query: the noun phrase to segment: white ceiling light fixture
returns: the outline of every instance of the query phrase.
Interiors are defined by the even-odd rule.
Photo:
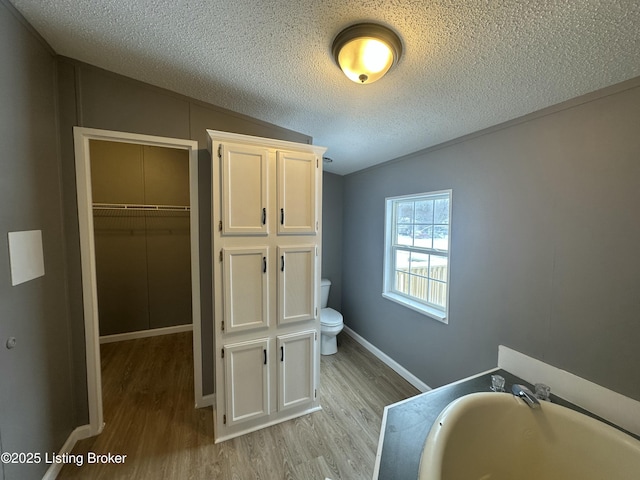
[[[402,53],[402,44],[400,38],[391,30],[379,24],[367,23],[362,23],[348,27],[339,33],[333,41],[332,50],[335,61],[349,79],[357,83],[364,84],[372,83],[382,78],[399,59]]]

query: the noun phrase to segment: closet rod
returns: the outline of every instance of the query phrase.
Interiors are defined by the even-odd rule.
[[[93,203],[93,210],[123,210],[146,211],[190,211],[190,206],[162,205],[136,204],[119,204],[97,203]]]

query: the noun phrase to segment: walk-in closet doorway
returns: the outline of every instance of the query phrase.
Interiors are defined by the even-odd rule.
[[[190,257],[190,281],[191,323],[193,331],[194,393],[197,407],[203,404],[200,302],[197,147],[196,141],[74,127],[78,211],[81,251],[89,413],[89,435],[95,435],[103,431],[103,415],[100,352],[100,327],[103,331],[103,342],[132,338],[142,335],[185,330],[184,322],[176,321],[177,311],[185,308],[185,291],[166,304],[169,285],[153,272],[160,266],[172,276],[184,279],[188,272],[178,265],[179,250]],[[122,252],[136,262],[139,281],[118,291],[117,281],[108,278],[119,273],[117,269],[102,268],[101,311],[111,319],[101,325],[98,304],[98,284],[96,264],[96,242],[101,243],[98,252],[102,266],[107,266]],[[178,169],[172,174],[188,183],[188,200],[184,191],[172,191],[172,184],[155,181],[153,177],[172,165]],[[116,298],[131,290],[142,292],[132,313],[117,309],[127,302]],[[119,170],[124,172],[120,178],[113,174],[118,162],[126,162],[129,157],[135,162],[139,151],[139,166]],[[136,178],[145,185],[137,193],[133,187]],[[180,158],[188,163],[188,172],[175,162]],[[92,184],[92,164],[95,169],[103,169],[104,176],[95,171]],[[94,181],[102,176],[110,177],[110,181]],[[178,290],[187,282],[174,284]],[[120,248],[124,245],[131,250],[126,253]],[[132,325],[123,325],[127,317]],[[116,160],[106,158],[110,155],[116,155]],[[187,234],[189,245],[183,245]],[[167,255],[173,249],[175,256]],[[143,164],[147,156],[147,169]]]

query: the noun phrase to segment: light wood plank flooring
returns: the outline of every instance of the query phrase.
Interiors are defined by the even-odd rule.
[[[105,429],[101,435],[78,442],[72,453],[86,456],[87,452],[127,454],[125,463],[118,465],[64,465],[58,479],[118,479],[313,480],[345,480],[372,479],[381,420],[384,406],[419,393],[416,389],[344,333],[340,334],[341,343],[337,355],[322,357],[320,399],[323,410],[216,445],[213,441],[212,408],[194,409],[193,384],[192,335],[189,332],[101,345]]]

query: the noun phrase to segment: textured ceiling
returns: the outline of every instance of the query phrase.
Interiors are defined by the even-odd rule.
[[[10,0],[57,53],[312,136],[315,144],[326,146],[333,163],[324,166],[330,172],[345,174],[419,150],[640,75],[640,2],[636,0],[360,0],[109,0]],[[347,80],[332,60],[330,49],[333,37],[346,26],[364,21],[378,22],[393,28],[403,40],[404,54],[397,66],[383,79],[371,85],[358,85]]]

